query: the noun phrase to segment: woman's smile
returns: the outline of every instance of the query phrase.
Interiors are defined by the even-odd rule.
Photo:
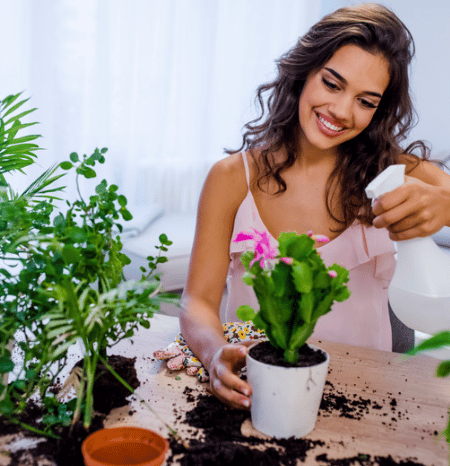
[[[332,118],[322,114],[316,111],[317,120],[317,124],[321,132],[327,136],[332,137],[340,136],[344,132],[346,128],[345,126],[339,124]]]

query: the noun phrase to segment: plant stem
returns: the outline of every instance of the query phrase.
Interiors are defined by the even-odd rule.
[[[85,204],[84,200],[81,194],[79,186],[79,176],[78,172],[75,179],[76,183],[76,186],[79,197],[82,202],[83,203]]]
[[[46,432],[42,430],[12,418],[10,420],[12,423],[20,425],[21,427],[38,434],[47,437],[55,439],[60,439],[60,437],[53,434],[49,432]]]
[[[93,393],[95,378],[95,374],[97,363],[97,358],[94,354],[92,361],[86,354],[85,359],[87,365],[86,372],[87,379],[86,394],[86,404],[84,416],[84,424],[85,428],[89,428],[92,419],[93,411]]]
[[[134,389],[108,364],[100,355],[99,358],[105,366],[114,376],[120,382],[134,395],[137,397],[140,402],[144,404],[145,407],[151,411],[154,415],[169,431],[172,436],[178,441],[187,449],[189,448],[189,443],[181,438],[175,429],[170,426],[146,401],[136,393]]]

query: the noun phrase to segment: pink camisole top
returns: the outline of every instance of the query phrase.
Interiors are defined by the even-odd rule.
[[[321,256],[328,267],[336,262],[349,270],[349,281],[348,286],[351,292],[350,298],[342,303],[334,302],[331,312],[319,318],[312,337],[326,340],[388,351],[392,351],[392,334],[389,316],[387,288],[395,270],[395,249],[386,229],[378,229],[355,222],[336,238],[320,247]],[[231,259],[227,279],[228,298],[225,314],[226,322],[238,321],[235,310],[242,304],[248,304],[258,311],[259,305],[252,287],[243,283],[242,276],[245,270],[240,260],[242,253],[253,248],[253,241],[233,242],[239,232],[243,231],[248,232],[253,228],[259,231],[267,230],[260,216],[250,189],[249,170],[246,154],[242,153],[249,190],[236,214],[229,253]],[[269,233],[271,244],[276,248],[279,244]]]

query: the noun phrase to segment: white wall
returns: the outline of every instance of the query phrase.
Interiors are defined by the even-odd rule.
[[[411,68],[411,85],[413,98],[420,121],[410,134],[410,140],[421,139],[429,141],[432,146],[432,157],[442,159],[450,154],[450,130],[449,126],[450,98],[450,2],[446,0],[388,0],[378,2],[392,9],[411,31],[416,45],[416,55]],[[323,0],[321,13],[324,15],[342,6],[372,2],[366,1],[336,0]]]

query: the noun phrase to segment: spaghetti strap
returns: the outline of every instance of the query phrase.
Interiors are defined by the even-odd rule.
[[[248,188],[250,191],[250,179],[248,163],[247,158],[246,151],[241,152],[245,168],[247,183]]]

